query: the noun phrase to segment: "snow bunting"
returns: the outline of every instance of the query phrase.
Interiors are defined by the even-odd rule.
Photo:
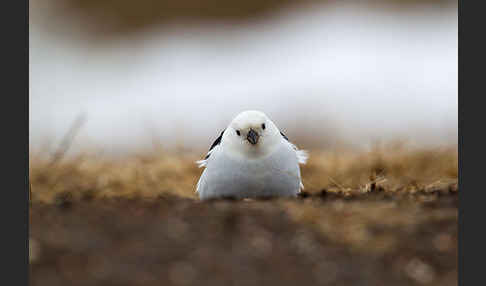
[[[303,187],[299,164],[305,164],[308,157],[307,152],[299,149],[293,144],[289,140],[263,112],[250,110],[242,112],[235,117],[228,126],[213,143],[204,159],[197,161],[198,166],[205,168],[197,184],[196,191],[201,199],[219,198],[223,197],[246,198],[285,196],[296,196]]]

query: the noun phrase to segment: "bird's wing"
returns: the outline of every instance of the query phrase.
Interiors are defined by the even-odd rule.
[[[220,133],[220,134],[218,138],[214,141],[209,150],[207,154],[204,159],[196,161],[196,162],[200,168],[206,166],[211,153],[212,153],[217,146],[220,145],[223,133],[224,133],[225,129]]]
[[[298,149],[298,147],[292,143],[290,141],[286,135],[282,132],[279,133],[282,135],[282,136],[293,148],[295,150],[299,165],[300,164],[306,164],[307,161],[309,157],[308,153],[306,150],[302,150]],[[304,190],[304,186],[302,182],[302,180],[300,177],[300,187],[299,192],[302,190]]]
[[[308,152],[305,150],[301,150],[297,148],[297,146],[290,142],[290,141],[286,135],[282,132],[280,132],[280,133],[284,139],[288,141],[292,146],[296,152],[297,157],[298,159],[298,163],[301,164],[306,164],[307,161],[309,157]]]
[[[202,182],[204,175],[204,171],[206,170],[204,170],[199,179],[197,183],[196,190],[196,191],[194,192],[199,193],[200,188],[201,184],[201,180]]]

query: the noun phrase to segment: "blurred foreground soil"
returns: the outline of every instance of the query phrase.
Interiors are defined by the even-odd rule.
[[[458,227],[457,150],[453,148],[422,150],[410,150],[401,146],[389,146],[361,153],[327,152],[311,151],[311,160],[302,170],[306,191],[296,199],[232,200],[199,201],[193,191],[201,170],[195,167],[194,157],[179,157],[162,153],[138,155],[127,158],[109,159],[88,155],[54,161],[31,154],[32,202],[30,212],[30,285],[355,285],[457,285],[457,237]]]

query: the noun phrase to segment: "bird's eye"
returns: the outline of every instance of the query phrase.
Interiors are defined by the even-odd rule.
[[[262,127],[263,130],[265,130],[266,126],[264,122],[261,127]]]
[[[236,130],[236,133],[239,137],[241,134],[239,130]]]

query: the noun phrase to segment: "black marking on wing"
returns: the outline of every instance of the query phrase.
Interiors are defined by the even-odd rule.
[[[222,136],[225,130],[226,129],[224,129],[219,136],[213,143],[210,148],[208,152],[212,150],[213,148],[221,143]],[[210,155],[211,154],[207,154],[205,158],[203,159],[208,159]]]
[[[284,139],[287,139],[285,140],[289,141],[288,137],[282,132],[280,132],[280,133]]]

